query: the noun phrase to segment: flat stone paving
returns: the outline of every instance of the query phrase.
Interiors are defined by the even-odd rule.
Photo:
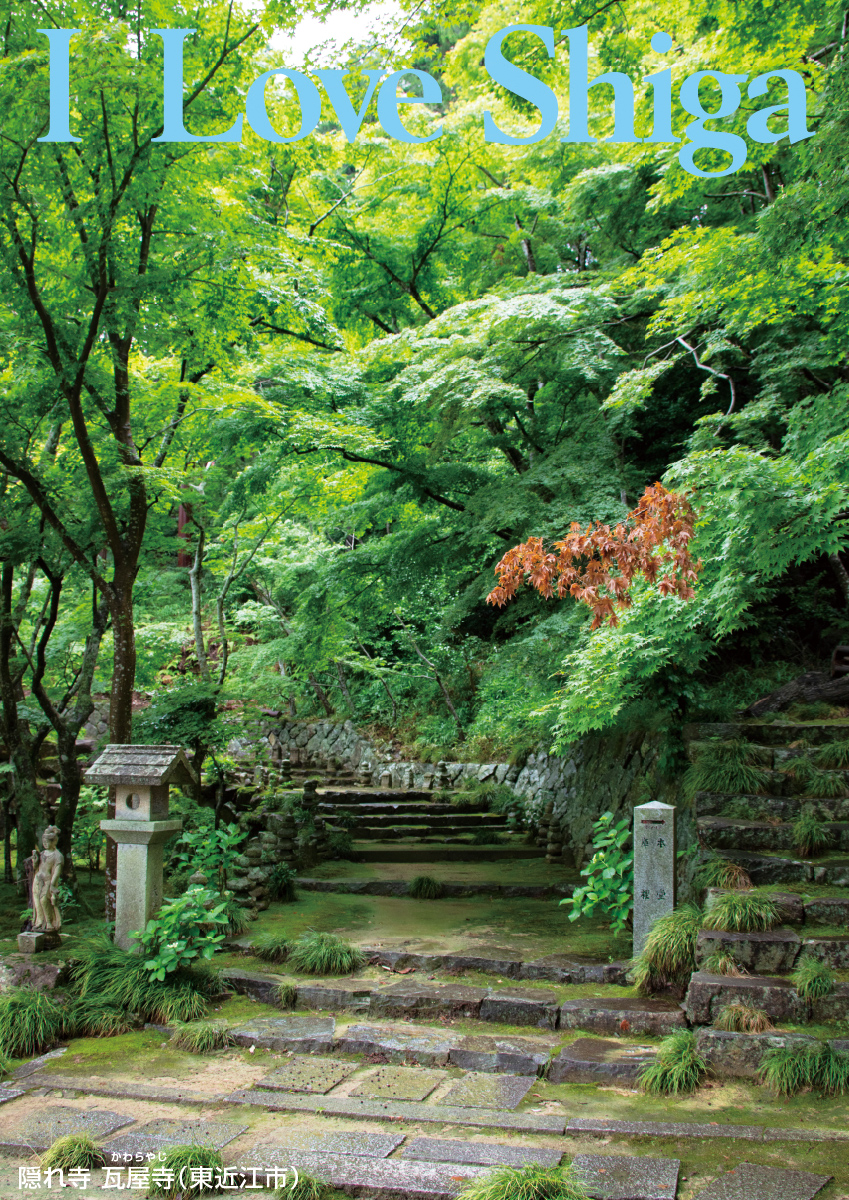
[[[48,1105],[38,1113],[30,1113],[16,1121],[13,1114],[11,1125],[0,1132],[0,1148],[14,1150],[40,1151],[48,1148],[56,1139],[70,1134],[85,1133],[96,1139],[100,1139],[133,1122],[133,1118],[122,1114],[100,1109],[82,1110],[62,1105]]]
[[[678,1159],[611,1155],[607,1156],[580,1154],[573,1158],[572,1167],[578,1179],[583,1183],[593,1200],[675,1200],[680,1164]],[[756,1200],[755,1196],[749,1196],[746,1200]]]
[[[0,1087],[0,1104],[4,1103],[17,1097],[24,1094],[26,1089],[18,1088],[12,1088]]]
[[[487,1035],[466,1035],[450,1047],[448,1058],[449,1063],[467,1070],[525,1075],[541,1074],[547,1063],[554,1046],[520,1037],[512,1038]]]
[[[447,1164],[364,1157],[318,1153],[299,1152],[293,1161],[299,1170],[324,1179],[333,1187],[342,1189],[354,1195],[374,1195],[383,1198],[396,1197],[400,1200],[439,1200],[456,1195],[470,1179],[478,1177],[487,1168],[459,1163]]]
[[[598,1118],[576,1118],[567,1123],[566,1134],[582,1135],[586,1134],[666,1137],[683,1138],[730,1138],[749,1141],[814,1141],[847,1140],[849,1134],[836,1130],[801,1129],[695,1122],[689,1123],[633,1121]]]
[[[356,1131],[318,1132],[294,1129],[282,1131],[275,1142],[260,1144],[244,1155],[240,1166],[290,1166],[292,1151],[306,1151],[318,1154],[341,1155],[345,1154],[380,1159],[388,1157],[404,1140],[404,1136],[379,1133],[364,1133]]]
[[[373,1026],[356,1024],[348,1027],[336,1042],[337,1049],[341,1052],[370,1055],[381,1054],[393,1061],[404,1061],[409,1059],[426,1066],[438,1066],[447,1064],[451,1045],[447,1035],[411,1025],[403,1029],[389,1026]]]
[[[704,1190],[697,1193],[695,1200],[812,1200],[826,1185],[832,1177],[804,1172],[772,1168],[748,1163],[743,1163],[718,1178]]]
[[[111,1139],[103,1145],[103,1151],[115,1163],[123,1160],[124,1156],[166,1150],[175,1145],[199,1144],[219,1150],[247,1130],[248,1126],[232,1122],[210,1121],[184,1121],[165,1119],[156,1119],[133,1131]]]
[[[292,1055],[294,1056],[281,1067],[259,1081],[258,1086],[295,1092],[318,1093],[326,1093],[345,1079],[357,1069],[359,1064],[342,1062],[333,1058],[317,1056]]]
[[[304,1053],[331,1053],[336,1021],[331,1017],[292,1016],[260,1019],[230,1031],[237,1045],[246,1046],[252,1045],[277,1051],[292,1051]]]
[[[425,1099],[447,1077],[444,1072],[425,1068],[389,1065],[377,1067],[361,1080],[349,1095],[364,1098],[420,1101]]]
[[[443,1104],[477,1108],[515,1109],[533,1085],[537,1083],[537,1076],[527,1076],[470,1072],[463,1078],[457,1081],[442,1099]]]
[[[534,1164],[552,1167],[559,1165],[563,1151],[547,1148],[512,1146],[494,1143],[418,1137],[410,1140],[401,1151],[399,1158],[424,1161],[517,1167]]]

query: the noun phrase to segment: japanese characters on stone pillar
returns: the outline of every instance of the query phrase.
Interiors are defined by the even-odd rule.
[[[675,906],[676,888],[676,834],[675,829],[676,807],[654,801],[634,808],[633,844],[634,868],[633,954],[640,954],[652,925],[658,918],[671,912]]]
[[[135,943],[130,934],[142,929],[163,903],[163,844],[182,829],[182,819],[169,819],[169,784],[195,784],[197,780],[183,750],[177,746],[125,745],[109,744],[86,773],[86,783],[115,788],[115,819],[102,821],[101,829],[117,843],[116,913],[115,942],[124,949],[132,949]]]

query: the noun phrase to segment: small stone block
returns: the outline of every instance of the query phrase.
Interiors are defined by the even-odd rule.
[[[5,1103],[21,1095],[25,1094],[26,1089],[18,1088],[12,1088],[0,1087],[0,1104]]]
[[[236,1045],[261,1047],[279,1052],[288,1051],[299,1051],[303,1053],[328,1053],[332,1050],[335,1021],[333,1017],[310,1017],[293,1015],[288,1017],[261,1019],[231,1031]]]
[[[697,1033],[697,1048],[714,1076],[722,1078],[756,1078],[763,1058],[768,1051],[792,1044],[816,1044],[816,1039],[799,1034],[790,1035],[773,1032],[751,1034],[717,1030],[703,1026]]]
[[[533,1085],[538,1082],[536,1076],[495,1075],[471,1072],[453,1086],[443,1099],[443,1104],[477,1108],[515,1109]]]
[[[386,1055],[390,1060],[403,1062],[411,1059],[424,1066],[441,1066],[447,1064],[449,1057],[450,1043],[444,1036],[431,1030],[410,1025],[402,1028],[384,1026],[350,1025],[336,1042],[336,1049],[343,1053],[371,1055],[378,1054]]]
[[[351,1091],[349,1095],[374,1099],[408,1100],[415,1101],[424,1100],[446,1077],[444,1072],[422,1068],[389,1065],[377,1067],[371,1072]]]
[[[485,1035],[468,1035],[460,1039],[458,1045],[452,1045],[448,1055],[450,1064],[467,1070],[525,1075],[541,1074],[547,1064],[552,1047],[523,1038],[503,1038]]]
[[[766,1200],[812,1200],[826,1185],[832,1177],[803,1172],[773,1168],[747,1163],[742,1164],[718,1178],[704,1190],[698,1193],[695,1200]]]
[[[608,1083],[612,1082],[633,1083],[642,1068],[656,1056],[656,1050],[652,1047],[627,1044],[617,1041],[587,1038],[578,1039],[563,1049],[552,1062],[547,1077],[550,1082]]]
[[[678,1159],[624,1156],[612,1155],[608,1156],[581,1154],[572,1159],[572,1169],[594,1200],[675,1200],[680,1164]]]
[[[698,934],[696,953],[697,961],[701,962],[720,951],[727,952],[739,965],[756,974],[766,976],[775,973],[791,971],[800,952],[801,944],[798,936],[792,929],[780,928],[775,930],[756,932],[740,932],[705,929]]]
[[[40,1111],[22,1116],[9,1128],[0,1133],[0,1147],[14,1150],[27,1148],[29,1152],[46,1150],[58,1138],[71,1134],[85,1133],[96,1139],[102,1138],[133,1122],[133,1118],[106,1110],[95,1109],[81,1110],[67,1106],[49,1105]]]
[[[124,1155],[152,1152],[158,1152],[177,1145],[196,1144],[207,1146],[219,1150],[244,1132],[249,1127],[232,1122],[210,1121],[184,1121],[165,1119],[157,1119],[133,1131],[112,1139],[103,1146],[104,1155],[114,1163],[122,1161]]]
[[[580,1029],[607,1035],[628,1034],[665,1036],[680,1028],[686,1028],[686,1019],[679,1005],[673,1001],[661,999],[634,999],[630,998],[608,999],[585,998],[566,1002],[560,1007],[560,1028]]]
[[[534,1164],[550,1167],[558,1166],[562,1157],[562,1151],[555,1149],[494,1143],[418,1137],[412,1139],[404,1148],[399,1157],[424,1161],[519,1167]]]
[[[454,985],[439,987],[416,986],[410,982],[403,981],[371,994],[371,1011],[377,1015],[398,1016],[421,1014],[438,1014],[454,1017],[479,1018],[482,1004],[489,994],[486,989]]]
[[[533,989],[520,990],[512,989],[494,991],[482,1001],[479,1019],[513,1025],[532,1025],[542,1028],[555,1029],[557,1022],[557,999],[554,993]]]
[[[686,998],[686,1012],[691,1024],[711,1024],[720,1008],[729,1003],[741,1000],[766,1011],[773,1021],[800,1024],[808,1019],[807,1004],[798,997],[791,980],[780,977],[745,976],[739,978],[698,971],[691,976]]]
[[[345,1079],[356,1070],[358,1064],[341,1062],[330,1058],[295,1055],[279,1069],[257,1082],[259,1087],[297,1092],[326,1093]]]
[[[32,954],[59,948],[62,944],[60,935],[57,931],[28,932],[18,934],[17,942],[19,953]]]
[[[244,1158],[244,1165],[270,1167],[291,1165],[293,1151],[305,1151],[319,1154],[338,1155],[347,1154],[380,1159],[388,1157],[404,1140],[404,1134],[393,1135],[380,1133],[343,1132],[317,1132],[294,1129],[282,1131],[275,1143],[255,1146]]]

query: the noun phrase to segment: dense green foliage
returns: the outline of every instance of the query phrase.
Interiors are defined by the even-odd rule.
[[[574,921],[583,916],[593,916],[598,908],[600,914],[609,917],[611,930],[616,934],[621,933],[629,924],[633,907],[633,852],[629,845],[631,839],[630,820],[625,819],[615,822],[612,812],[605,812],[593,824],[593,855],[587,866],[581,869],[581,875],[587,877],[587,883],[574,889],[572,897],[560,901],[560,905],[571,906],[569,921]]]
[[[289,948],[288,965],[291,972],[318,975],[327,975],[346,974],[357,970],[364,964],[365,958],[362,952],[334,933],[310,931],[297,938]]]
[[[764,1056],[759,1073],[760,1080],[780,1096],[789,1097],[809,1088],[814,1089],[825,1095],[844,1095],[849,1088],[849,1053],[835,1049],[828,1043],[805,1043],[792,1041],[787,1045],[768,1050]]]
[[[103,1166],[105,1162],[104,1154],[88,1134],[82,1133],[63,1136],[54,1141],[39,1161],[42,1170],[55,1170],[68,1171],[73,1169],[90,1170]]]

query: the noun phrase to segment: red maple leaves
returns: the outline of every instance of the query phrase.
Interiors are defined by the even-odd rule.
[[[667,490],[659,482],[647,488],[637,507],[628,514],[626,521],[613,527],[597,522],[583,531],[578,523],[573,523],[567,536],[547,551],[541,538],[531,538],[508,551],[494,568],[499,581],[486,600],[502,608],[526,581],[546,598],[570,595],[593,610],[592,630],[606,622],[612,626],[618,625],[617,610],[631,604],[630,587],[637,574],[656,584],[662,596],[672,595],[691,600],[702,563],[692,559],[689,548],[693,533],[695,514],[685,495]]]

